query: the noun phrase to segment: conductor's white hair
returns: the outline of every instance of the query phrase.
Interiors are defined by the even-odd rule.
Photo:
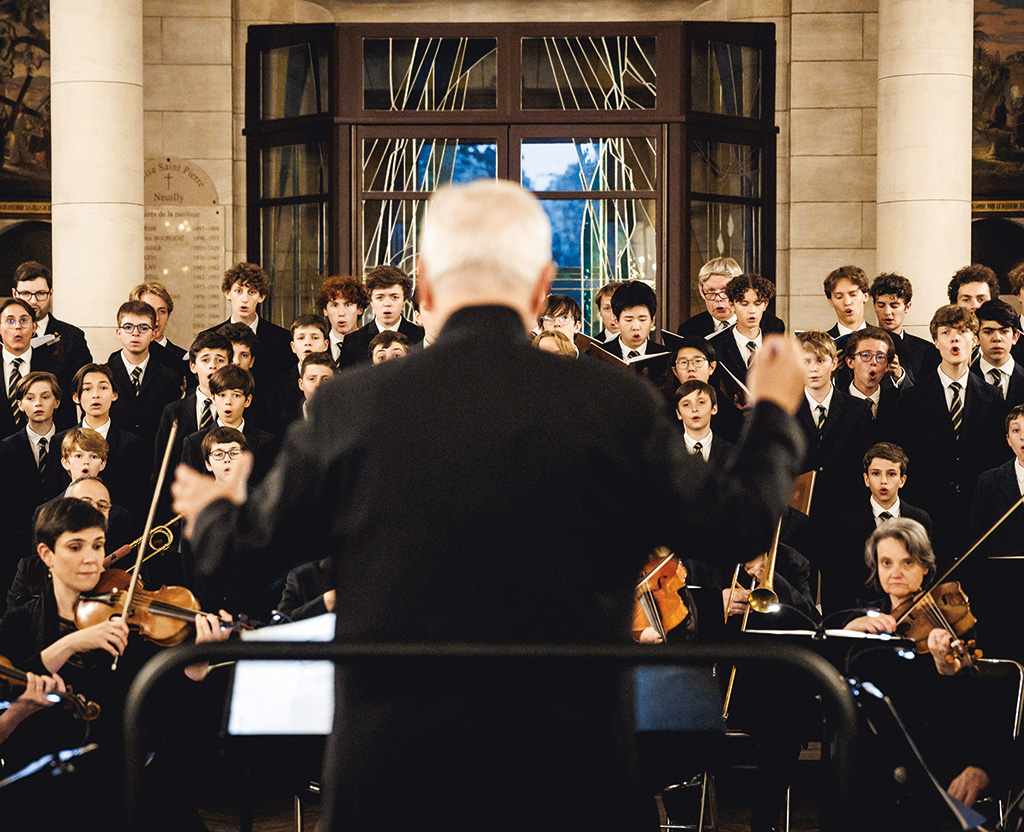
[[[448,186],[437,191],[431,200],[420,242],[420,256],[433,286],[446,288],[455,282],[477,286],[487,285],[512,293],[522,292],[532,288],[551,258],[551,228],[547,217],[537,200],[523,188],[508,181],[481,180],[465,185]]]

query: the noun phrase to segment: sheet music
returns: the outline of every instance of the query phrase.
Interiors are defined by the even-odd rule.
[[[234,735],[327,735],[331,732],[334,708],[334,663],[323,661],[243,661],[236,664],[227,733]],[[258,641],[332,641],[335,629],[335,614],[329,613],[314,618],[242,633],[242,639]]]

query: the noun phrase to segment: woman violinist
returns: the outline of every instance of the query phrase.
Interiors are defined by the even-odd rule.
[[[990,784],[989,771],[1002,766],[997,761],[1002,752],[1000,737],[983,737],[978,730],[948,724],[949,714],[964,711],[967,701],[976,696],[975,678],[960,678],[940,686],[934,675],[916,673],[901,660],[893,677],[878,679],[878,685],[894,702],[929,764],[941,781],[945,780],[949,794],[970,806]],[[898,517],[886,521],[875,530],[866,543],[865,559],[869,572],[868,585],[881,595],[876,604],[879,612],[854,618],[845,625],[844,629],[876,634],[897,632],[897,615],[936,578],[936,561],[927,533],[921,524],[911,519]],[[956,663],[950,661],[952,636],[947,630],[936,627],[928,633],[927,646],[937,672],[946,677],[956,673]],[[965,759],[983,764],[963,766]]]
[[[60,498],[44,506],[34,526],[38,554],[51,573],[43,594],[23,606],[8,612],[0,623],[0,652],[17,666],[38,675],[60,673],[74,688],[100,704],[102,714],[85,728],[57,709],[35,719],[14,735],[3,750],[22,765],[58,750],[95,742],[100,750],[82,761],[73,778],[60,778],[74,795],[87,796],[92,806],[99,800],[114,818],[121,805],[116,776],[111,784],[111,774],[120,768],[121,720],[125,698],[135,674],[157,649],[130,630],[120,616],[78,630],[75,624],[75,608],[80,595],[95,589],[103,572],[105,525],[104,516],[89,503],[73,498]],[[157,813],[156,823],[172,829],[202,828],[193,810],[181,809],[188,802],[176,797]],[[195,616],[196,642],[226,639],[227,634],[212,615]],[[167,706],[174,705],[172,713],[188,712],[188,705],[178,700],[189,695],[181,684],[178,690],[167,690]],[[158,755],[147,769],[152,780],[167,768]],[[187,677],[200,680],[206,673],[205,665],[186,668]],[[47,807],[62,808],[75,803],[73,799],[59,801],[47,800]],[[172,772],[161,789],[179,777]],[[0,803],[6,810],[5,794],[0,790]],[[112,657],[118,657],[118,668],[112,669]],[[16,808],[26,810],[26,801],[21,800]],[[10,745],[17,745],[16,753],[9,752]]]

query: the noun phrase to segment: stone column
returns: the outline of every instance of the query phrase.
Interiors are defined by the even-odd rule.
[[[142,0],[51,0],[52,189],[54,314],[84,328],[95,358],[101,362],[119,345],[114,334],[117,309],[143,275],[143,93]]]
[[[877,271],[895,271],[908,277],[914,284],[913,307],[906,321],[920,335],[937,306],[947,303],[946,286],[955,270],[970,262],[973,17],[973,0],[879,0],[877,199]]]

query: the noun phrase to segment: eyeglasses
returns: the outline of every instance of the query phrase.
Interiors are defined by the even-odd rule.
[[[704,357],[696,357],[691,359],[681,358],[676,361],[675,366],[685,369],[687,368],[700,369],[707,365],[709,361]]]
[[[723,300],[728,298],[727,294],[725,290],[711,291],[704,290],[702,293],[704,298],[714,300]]]
[[[142,335],[153,330],[153,326],[144,323],[140,324],[126,324],[128,323],[118,326],[121,330],[130,335],[136,333]]]
[[[31,318],[27,317],[19,318],[7,317],[3,319],[3,324],[11,328],[30,328],[33,322]]]
[[[212,460],[219,461],[223,461],[225,458],[236,459],[242,455],[243,451],[240,447],[227,450],[219,449],[211,451],[209,455]]]
[[[570,316],[563,316],[553,317],[545,316],[541,318],[542,323],[547,323],[557,327],[571,325],[575,323],[575,319]]]
[[[16,291],[15,296],[20,299],[27,301],[35,300],[39,302],[45,301],[53,293],[49,290],[41,290],[36,292],[24,291]]]
[[[866,363],[875,363],[880,364],[887,363],[889,359],[887,354],[883,353],[873,353],[869,351],[862,351],[855,354],[857,358]]]
[[[104,512],[111,510],[111,503],[105,500],[94,500],[91,498],[85,496],[77,498],[93,506],[98,510]]]

